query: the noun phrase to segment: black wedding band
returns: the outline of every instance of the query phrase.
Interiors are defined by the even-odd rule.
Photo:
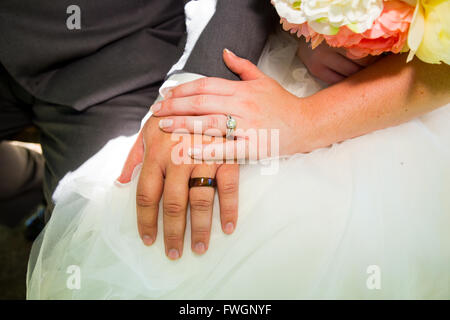
[[[189,188],[198,187],[216,187],[216,180],[215,178],[199,177],[197,178],[190,178],[189,183]]]

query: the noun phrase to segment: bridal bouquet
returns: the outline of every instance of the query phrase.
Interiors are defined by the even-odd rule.
[[[349,58],[358,59],[370,55],[379,55],[386,52],[400,53],[409,51],[408,62],[416,55],[421,60],[428,63],[443,63],[450,64],[450,0],[300,0],[271,0],[281,18],[284,30],[296,33],[299,37],[303,35],[311,44],[314,49],[323,41],[333,47],[345,48]]]

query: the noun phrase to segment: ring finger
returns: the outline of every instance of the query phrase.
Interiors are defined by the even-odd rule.
[[[191,247],[194,252],[201,255],[207,251],[209,244],[212,219],[213,208],[215,189],[214,187],[207,186],[201,187],[192,187],[189,191],[190,212],[191,218]],[[215,178],[217,169],[216,165],[211,165],[204,164],[195,167],[190,178],[198,178],[202,177],[207,178]]]

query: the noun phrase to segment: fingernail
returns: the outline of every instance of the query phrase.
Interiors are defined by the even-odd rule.
[[[157,113],[161,108],[161,103],[158,103],[154,104],[152,107],[151,105],[150,111],[153,113]]]
[[[225,52],[234,56],[236,55],[231,51],[229,49],[225,48],[224,50]]]
[[[202,149],[198,147],[193,147],[195,148],[189,148],[188,151],[188,155],[191,156],[201,155]]]
[[[170,249],[168,252],[168,257],[173,260],[175,260],[179,258],[180,257],[179,252],[177,249]]]
[[[175,87],[166,87],[162,89],[161,88],[161,93],[164,99],[169,99],[172,95],[172,89]]]
[[[159,121],[159,126],[161,129],[171,127],[173,124],[173,120],[171,119],[163,119]]]
[[[202,242],[197,242],[195,245],[194,249],[196,253],[201,254],[202,254],[206,251],[206,247],[204,243]]]
[[[151,246],[153,244],[153,240],[150,236],[146,235],[143,236],[143,241],[146,246]]]
[[[229,234],[233,233],[234,229],[234,224],[230,222],[226,224],[224,230],[225,228],[225,233]]]

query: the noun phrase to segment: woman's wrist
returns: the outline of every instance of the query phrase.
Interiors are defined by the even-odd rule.
[[[318,121],[315,109],[317,109],[318,102],[314,95],[308,97],[298,98],[298,105],[296,106],[297,114],[294,118],[296,123],[292,126],[296,133],[291,136],[296,138],[290,143],[292,146],[292,154],[301,153],[307,153],[327,145],[323,138],[324,138],[320,133],[320,121]]]

